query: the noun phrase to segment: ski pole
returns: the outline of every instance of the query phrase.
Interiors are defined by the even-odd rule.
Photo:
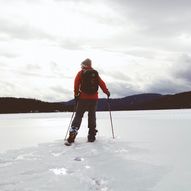
[[[107,102],[110,116],[111,127],[112,131],[112,135],[113,139],[115,138],[114,133],[113,123],[112,120],[111,109],[109,101],[109,97],[108,95]]]
[[[74,106],[73,112],[71,118],[67,131],[64,139],[65,141],[69,132],[69,128],[70,129],[73,118],[78,104],[78,102],[76,102]]]

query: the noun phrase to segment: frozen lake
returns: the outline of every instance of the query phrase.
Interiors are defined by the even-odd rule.
[[[171,191],[169,190],[178,191],[182,190],[187,191],[191,190],[190,176],[191,178],[191,138],[190,140],[191,132],[191,110],[163,110],[159,111],[134,111],[112,112],[113,121],[115,134],[120,145],[122,141],[126,142],[126,147],[144,149],[148,152],[134,155],[128,155],[129,160],[141,160],[147,163],[151,162],[156,165],[162,165],[166,168],[164,175],[152,189],[146,189],[146,184],[143,184],[145,189],[140,189],[134,185],[131,190],[136,190]],[[38,148],[38,144],[41,143],[47,144],[56,141],[63,142],[70,120],[72,113],[42,113],[38,114],[18,114],[0,115],[0,148],[1,156],[6,156],[7,150],[18,149],[22,149],[30,147]],[[112,136],[109,116],[109,112],[97,112],[97,127],[99,131],[97,138],[97,143],[95,145],[104,140],[110,140]],[[87,135],[87,115],[85,115],[82,125],[77,138],[75,142],[84,142]],[[7,187],[6,190],[14,190],[12,187],[12,189]],[[0,179],[0,189],[2,183]],[[106,146],[109,144],[103,142]],[[104,190],[113,190],[108,188]],[[113,145],[115,150],[116,145]]]
[[[159,144],[161,146],[166,144],[171,145],[176,149],[184,145],[188,146],[191,144],[190,140],[191,126],[190,128],[191,120],[191,110],[163,110],[159,111],[132,111],[112,112],[115,135],[126,141],[135,142],[151,142]],[[36,114],[5,114],[0,115],[0,152],[10,149],[15,149],[23,147],[33,146],[39,143],[48,142],[64,138],[69,124],[72,113],[38,113]],[[112,137],[111,130],[110,120],[108,112],[97,112],[97,127],[99,131],[98,137],[101,136]],[[87,136],[87,114],[85,114],[80,131],[79,132],[78,137],[82,137]]]

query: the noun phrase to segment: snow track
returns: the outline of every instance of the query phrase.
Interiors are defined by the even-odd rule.
[[[71,191],[122,191],[126,190],[135,191],[144,191],[151,190],[160,180],[167,171],[165,167],[156,164],[151,160],[150,153],[146,149],[133,146],[133,143],[124,142],[119,140],[114,140],[107,138],[99,138],[95,143],[87,143],[85,138],[78,138],[75,144],[69,147],[64,146],[64,140],[55,141],[57,142],[41,144],[37,147],[10,151],[0,155],[0,191],[64,191],[66,190]]]

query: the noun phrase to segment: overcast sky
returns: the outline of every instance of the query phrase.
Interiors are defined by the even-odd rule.
[[[99,71],[101,77],[106,83],[111,92],[112,98],[121,97],[141,93],[159,93],[163,94],[174,93],[191,90],[191,1],[186,0],[86,0],[0,0],[0,97],[17,97],[34,98],[46,101],[66,101],[73,98],[73,81],[76,74],[80,69],[80,64],[84,59],[88,58],[92,59],[93,67]],[[100,93],[100,97],[104,97],[104,94]]]

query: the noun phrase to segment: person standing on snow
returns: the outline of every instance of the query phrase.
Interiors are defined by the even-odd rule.
[[[76,107],[76,111],[74,119],[73,119],[69,133],[69,137],[67,139],[66,145],[71,145],[71,143],[73,143],[75,139],[81,124],[83,116],[86,111],[88,111],[88,129],[89,127],[88,136],[88,142],[94,142],[96,139],[96,132],[97,134],[96,125],[96,109],[98,98],[98,88],[100,87],[105,94],[106,94],[109,99],[110,93],[106,86],[105,82],[101,79],[97,71],[92,68],[92,64],[91,60],[87,58],[81,64],[81,71],[78,72],[75,78],[74,85],[74,96],[77,103]]]

